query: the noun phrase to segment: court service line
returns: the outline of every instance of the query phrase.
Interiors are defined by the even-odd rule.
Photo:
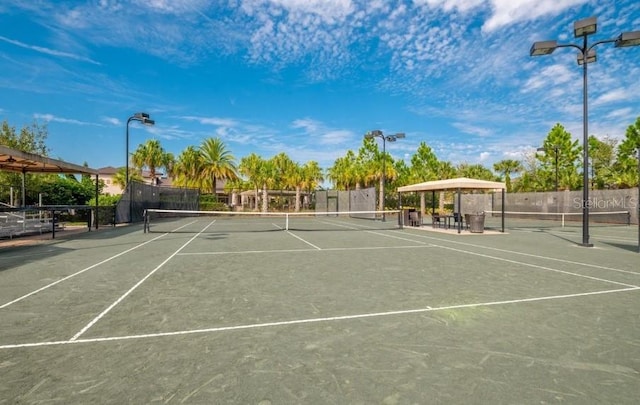
[[[428,306],[423,308],[359,314],[327,317],[302,319],[221,327],[144,334],[93,338],[58,341],[0,345],[0,350],[7,349],[65,345],[85,343],[94,343],[175,336],[243,330],[317,323],[391,316],[471,308],[538,302],[553,300],[566,299],[625,292],[640,290],[639,287],[610,290],[594,291],[590,292],[528,298],[486,302],[435,307]]]
[[[70,339],[71,341],[75,341],[116,306],[121,302],[145,281],[161,268],[182,250],[215,222],[215,220],[211,222],[186,242],[172,254],[154,269],[150,272],[127,291],[114,302],[91,321]]]
[[[67,280],[110,261],[141,247],[158,239],[168,234],[163,234],[142,243],[94,264],[79,271],[42,287],[29,293],[15,299],[2,305],[0,305],[0,309],[5,308],[26,298],[43,291]]]
[[[315,249],[303,248],[305,249],[285,249],[263,250],[232,251],[199,252],[178,253],[179,256],[200,255],[209,255],[254,254],[277,253],[287,253],[310,252],[322,251],[323,252],[358,250],[375,250],[398,249],[421,249],[435,246],[433,245],[422,242],[422,245],[404,246],[386,246],[354,247],[342,247]]]
[[[444,242],[449,242],[454,244],[478,248],[523,256],[559,262],[569,264],[579,265],[599,269],[635,275],[640,275],[640,272],[637,272],[593,264],[573,261],[564,259],[550,257],[527,253],[504,249],[456,241],[421,235],[411,233],[416,237]]]

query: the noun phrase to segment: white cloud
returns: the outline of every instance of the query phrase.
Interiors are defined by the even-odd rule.
[[[455,10],[462,12],[466,12],[479,6],[485,3],[485,0],[414,0],[414,4],[421,5],[427,5],[431,7],[437,7],[441,8],[445,11],[449,12]]]
[[[491,129],[480,127],[479,126],[461,122],[458,122],[451,124],[456,128],[465,133],[481,137],[491,136],[494,133]]]
[[[49,55],[64,58],[72,59],[97,65],[100,65],[100,63],[89,58],[84,56],[62,51],[57,50],[34,45],[30,45],[19,41],[10,39],[0,35],[0,40],[5,42],[22,48]]]
[[[40,119],[48,122],[52,122],[68,124],[79,125],[84,126],[88,125],[95,126],[101,126],[93,122],[87,122],[74,119],[70,119],[56,116],[51,114],[34,113],[34,119]]]
[[[119,126],[124,125],[121,121],[120,119],[111,117],[104,117],[101,119],[105,122],[114,126]]]
[[[548,15],[558,15],[569,8],[589,2],[586,0],[491,0],[492,8],[492,15],[484,24],[482,28],[483,32],[492,32],[502,27],[522,22],[534,20],[540,17]]]
[[[595,106],[600,105],[621,101],[628,100],[632,98],[635,92],[630,89],[621,88],[617,88],[607,92],[601,95],[594,100],[592,104]]]

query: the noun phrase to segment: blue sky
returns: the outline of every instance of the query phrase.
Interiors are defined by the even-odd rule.
[[[573,21],[597,15],[598,31],[590,41],[617,37],[623,31],[640,30],[640,3],[636,0],[126,0],[63,1],[43,0],[3,0],[0,4],[0,118],[19,128],[35,121],[48,124],[50,156],[90,167],[124,166],[126,118],[139,111],[148,112],[157,124],[153,127],[130,123],[130,150],[152,137],[159,139],[166,150],[177,155],[188,145],[198,146],[207,137],[220,137],[237,159],[254,152],[267,159],[282,151],[300,163],[315,159],[325,169],[349,149],[357,151],[367,130],[380,129],[387,133],[405,132],[407,138],[386,146],[395,159],[409,159],[421,141],[432,147],[440,160],[488,166],[501,159],[520,159],[539,145],[558,121],[577,139],[582,139],[582,71],[576,62],[577,49],[559,49],[551,56],[531,58],[528,53],[533,41],[555,39],[563,43],[578,43],[573,37]],[[620,138],[640,114],[640,47],[615,49],[610,43],[597,46],[598,62],[589,66],[590,134]]]

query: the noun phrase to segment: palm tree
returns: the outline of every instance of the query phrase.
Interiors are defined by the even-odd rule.
[[[511,192],[512,188],[510,174],[512,173],[516,173],[522,170],[522,166],[520,162],[516,160],[510,159],[506,159],[495,163],[493,166],[495,171],[500,173],[505,176],[505,180],[507,192]]]
[[[309,161],[302,166],[302,175],[301,188],[307,191],[307,195],[310,195],[312,190],[315,190],[324,180],[323,172],[319,165],[316,161]]]
[[[141,171],[145,166],[150,171],[150,176],[154,182],[157,177],[157,169],[161,167],[170,167],[173,155],[165,152],[161,145],[159,140],[155,139],[151,139],[140,145],[139,146],[132,156],[132,164]]]
[[[116,172],[113,178],[112,182],[119,187],[124,190],[126,186],[126,168],[121,166]],[[132,181],[142,182],[143,179],[139,171],[134,168],[129,168],[129,180]]]
[[[177,160],[172,171],[174,183],[179,186],[197,188],[201,191],[203,184],[203,180],[201,174],[203,169],[202,162],[202,157],[200,151],[193,146],[189,146],[184,150],[182,151]]]
[[[275,186],[277,179],[277,168],[275,163],[273,159],[268,160],[264,160],[262,161],[258,170],[258,180],[262,186],[262,212],[268,212],[269,200],[269,190]]]
[[[237,169],[235,163],[235,158],[226,148],[223,142],[218,138],[208,138],[203,141],[200,147],[202,170],[201,174],[207,179],[207,186],[211,185],[211,191],[217,202],[217,179],[232,180],[238,177]]]
[[[239,172],[244,176],[245,176],[248,182],[252,187],[255,193],[255,204],[254,208],[257,212],[259,199],[258,192],[259,188],[261,185],[260,173],[261,167],[264,161],[260,156],[252,152],[251,154],[242,158],[240,162],[239,168]]]
[[[348,150],[345,156],[336,159],[333,166],[328,169],[327,176],[333,183],[335,188],[339,190],[349,190],[353,188],[358,189],[360,188],[362,177],[362,168],[354,152],[350,150]]]

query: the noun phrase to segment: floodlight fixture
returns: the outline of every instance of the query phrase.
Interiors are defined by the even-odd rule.
[[[592,63],[596,62],[597,58],[595,49],[590,49],[587,53],[586,63]],[[582,51],[578,51],[577,57],[577,61],[578,65],[582,65],[586,62],[585,61],[584,55]]]
[[[582,44],[559,44],[555,41],[549,41],[535,42],[530,49],[530,56],[549,55],[557,48],[566,47],[572,47],[578,49],[579,53],[577,59],[578,64],[582,66],[583,72],[583,168],[582,235],[582,245],[589,247],[594,245],[589,243],[589,180],[588,176],[589,158],[588,129],[588,121],[587,68],[588,64],[596,61],[596,54],[593,48],[598,45],[605,43],[615,43],[615,47],[624,47],[640,45],[640,31],[624,32],[616,38],[612,39],[599,40],[590,45],[587,43],[588,36],[597,32],[597,17],[591,17],[574,22],[574,34],[576,38],[582,38]]]
[[[592,17],[581,20],[574,22],[574,34],[575,38],[584,37],[593,34],[597,32],[597,17]]]
[[[553,40],[551,41],[543,41],[535,42],[532,46],[530,50],[530,56],[535,56],[548,55],[554,52],[558,46],[557,41]]]
[[[615,47],[625,47],[636,46],[640,45],[640,31],[633,31],[631,32],[624,32],[616,39],[615,43]]]

